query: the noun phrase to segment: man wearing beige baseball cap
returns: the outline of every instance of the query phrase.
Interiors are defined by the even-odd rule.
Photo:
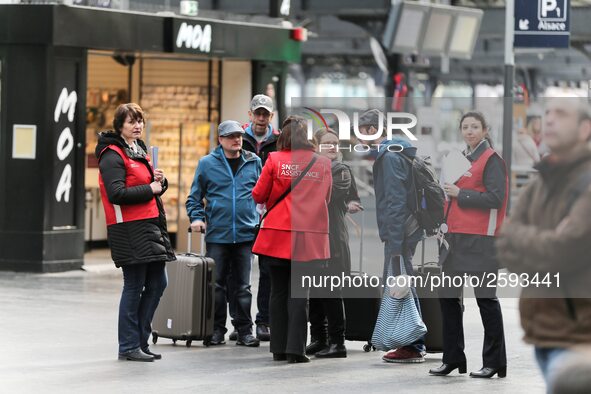
[[[257,94],[252,98],[248,114],[250,122],[243,125],[245,132],[243,136],[243,149],[253,152],[261,159],[263,166],[264,166],[268,154],[277,150],[276,145],[280,131],[273,128],[272,122],[274,114],[274,106],[272,97],[262,94]],[[256,331],[257,338],[263,341],[270,341],[269,322],[270,277],[267,266],[259,264],[260,271],[257,300]],[[233,339],[235,335],[229,337]],[[231,305],[231,314],[233,309]]]
[[[248,113],[250,122],[243,125],[245,131],[243,149],[253,152],[259,156],[264,164],[269,153],[276,151],[276,143],[281,131],[273,128],[272,123],[274,112],[274,105],[271,97],[261,94],[257,94],[252,99],[250,105],[250,109]]]

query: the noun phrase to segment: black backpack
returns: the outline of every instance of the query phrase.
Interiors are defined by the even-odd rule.
[[[412,165],[412,181],[414,188],[415,196],[415,200],[411,210],[421,229],[425,230],[427,236],[436,235],[445,219],[444,207],[445,203],[445,194],[430,163],[430,156],[422,157],[416,156],[413,160],[403,154],[401,155]]]

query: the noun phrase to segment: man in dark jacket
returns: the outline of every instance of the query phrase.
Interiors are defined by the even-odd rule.
[[[274,129],[271,122],[273,118],[273,100],[268,96],[262,94],[258,94],[253,97],[250,104],[249,116],[250,122],[243,125],[245,132],[243,139],[243,149],[254,153],[261,159],[263,167],[269,153],[276,151],[276,145],[280,132]],[[258,311],[255,322],[256,326],[256,334],[257,338],[263,341],[270,341],[269,320],[270,280],[268,266],[259,262],[259,280],[257,298],[257,307]],[[230,304],[230,313],[233,313],[233,304]],[[230,340],[234,339],[235,333],[231,333]]]
[[[584,99],[564,98],[551,100],[546,106],[543,131],[544,139],[551,153],[536,165],[540,175],[524,189],[497,242],[498,257],[501,263],[514,272],[527,274],[531,284],[522,290],[520,301],[521,323],[525,333],[524,340],[535,346],[537,362],[550,386],[551,376],[558,363],[559,357],[567,355],[574,347],[591,344],[591,268],[589,262],[591,251],[591,156],[589,141],[591,137],[591,110]]]
[[[216,261],[215,319],[212,345],[224,344],[224,335],[226,331],[227,300],[231,300],[236,307],[232,322],[238,333],[237,345],[259,346],[259,340],[252,335],[251,302],[252,298],[250,280],[252,256],[251,250],[254,237],[254,227],[259,222],[251,192],[261,173],[261,163],[259,158],[252,153],[242,150],[242,137],[244,131],[239,123],[234,121],[225,121],[220,124],[218,128],[220,146],[199,161],[186,206],[192,229],[196,231],[206,230],[207,255]],[[228,286],[230,272],[232,283]],[[204,208],[204,198],[207,203]]]
[[[243,149],[253,152],[261,158],[263,167],[270,152],[276,151],[276,144],[281,131],[275,130],[272,125],[273,113],[273,100],[268,96],[262,94],[258,94],[253,97],[250,104],[250,109],[248,113],[250,122],[243,125],[245,132],[243,139]]]
[[[384,277],[390,263],[396,276],[400,274],[400,258],[404,263],[404,267],[408,275],[413,275],[412,260],[417,244],[422,239],[422,233],[412,215],[411,202],[414,198],[414,187],[412,183],[411,163],[401,155],[413,160],[416,154],[416,148],[411,146],[407,140],[400,138],[395,138],[388,140],[382,136],[371,142],[378,146],[376,159],[373,165],[373,178],[376,200],[376,209],[378,229],[380,238],[385,245],[384,250],[385,257],[384,268]],[[411,345],[396,349],[383,356],[383,361],[397,363],[419,363],[425,361],[424,357],[425,347],[423,337]],[[360,116],[359,123],[359,131],[364,134],[369,135],[375,134],[379,128],[380,117],[378,110],[369,110]],[[412,288],[416,305],[420,314],[420,308],[415,288]]]

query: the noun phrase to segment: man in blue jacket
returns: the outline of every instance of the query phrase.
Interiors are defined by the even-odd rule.
[[[237,345],[254,347],[259,346],[259,340],[252,335],[251,303],[252,299],[250,280],[252,257],[251,249],[254,238],[254,228],[258,221],[255,205],[251,192],[261,173],[261,161],[255,154],[242,150],[242,138],[244,131],[238,122],[229,120],[221,123],[218,128],[219,146],[210,154],[201,159],[196,170],[190,193],[186,203],[187,212],[193,231],[206,230],[206,243],[207,255],[216,261],[215,313],[214,332],[211,345],[220,345],[225,343],[227,311],[227,299],[233,300],[235,307],[235,315],[232,322],[238,333]],[[233,289],[233,294],[227,294],[227,288]],[[231,273],[232,284],[228,286]]]
[[[416,154],[416,149],[406,139],[395,137],[389,140],[383,136],[371,142],[376,145],[377,156],[373,166],[373,177],[376,201],[376,210],[379,235],[384,245],[385,262],[384,267],[384,273],[388,265],[392,263],[394,276],[400,274],[400,259],[403,259],[406,272],[409,276],[413,274],[412,260],[417,244],[422,238],[423,232],[412,214],[411,205],[414,200],[414,186],[412,182],[412,167],[411,163]],[[419,363],[425,361],[424,356],[425,350],[424,337],[411,345],[396,349],[383,356],[383,361],[397,363]],[[377,133],[381,120],[379,110],[369,110],[360,116],[359,123],[359,132],[368,135],[373,135]],[[415,303],[420,314],[420,308],[414,287],[412,291],[415,298]],[[381,130],[385,130],[384,124]]]

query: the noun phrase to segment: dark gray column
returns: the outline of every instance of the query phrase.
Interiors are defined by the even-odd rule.
[[[2,84],[2,110],[0,114],[0,166],[4,170],[0,174],[0,252],[0,270],[51,272],[77,269],[82,266],[84,245],[84,167],[86,75],[86,50],[37,45],[3,45],[0,52],[3,57]],[[36,127],[34,158],[13,158],[13,130],[15,125],[28,125]]]

